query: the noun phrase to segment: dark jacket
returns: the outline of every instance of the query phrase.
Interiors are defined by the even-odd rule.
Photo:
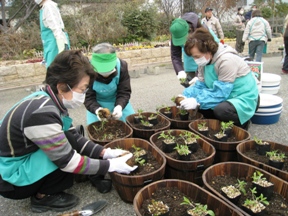
[[[117,87],[117,91],[116,98],[115,106],[119,105],[124,109],[129,101],[130,99],[131,94],[131,90],[130,77],[128,71],[128,67],[127,62],[119,58],[120,62],[120,78],[119,83]],[[95,113],[97,109],[102,106],[97,102],[97,92],[93,90],[93,85],[95,80],[102,83],[109,84],[112,80],[117,74],[111,74],[109,77],[105,78],[100,75],[96,77],[96,79],[91,81],[90,83],[89,90],[87,91],[85,100],[84,104],[87,110],[91,112],[91,113]]]
[[[252,10],[248,11],[245,15],[245,18],[246,20],[250,20],[252,17]]]
[[[171,58],[174,69],[177,76],[179,71],[184,71],[184,69],[182,61],[182,47],[180,46],[174,46],[171,39]],[[185,13],[181,18],[187,21],[188,24],[192,25],[195,30],[197,28],[198,18],[199,20],[198,15],[192,12],[188,12],[190,13]],[[202,23],[202,27],[208,28],[205,24],[203,25]]]

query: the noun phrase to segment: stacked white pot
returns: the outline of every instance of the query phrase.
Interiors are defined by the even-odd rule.
[[[281,76],[275,74],[269,73],[264,73],[263,72],[261,81],[262,79],[261,93],[268,94],[277,94],[280,88]]]
[[[251,119],[252,123],[257,124],[273,124],[278,122],[279,121],[282,110],[282,107],[283,99],[278,96],[269,94],[260,93],[260,103],[259,107],[252,118]]]

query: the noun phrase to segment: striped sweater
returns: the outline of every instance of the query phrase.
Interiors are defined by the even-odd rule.
[[[98,174],[102,175],[108,172],[109,165],[109,160],[100,160],[98,159],[103,147],[88,140],[84,137],[76,132],[75,128],[71,125],[70,129],[64,133],[61,117],[69,114],[64,106],[53,93],[49,86],[46,86],[45,90],[51,97],[41,96],[43,95],[35,97],[22,102],[10,111],[3,120],[0,130],[0,157],[18,157],[26,155],[41,149],[57,167],[66,172],[81,174]],[[70,138],[71,137],[76,139],[68,139],[68,133]]]

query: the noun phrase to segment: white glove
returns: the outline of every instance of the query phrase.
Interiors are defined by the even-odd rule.
[[[113,118],[117,120],[120,119],[122,116],[122,107],[119,105],[118,105],[114,108],[112,116],[115,117]]]
[[[180,94],[176,97],[183,97],[184,99],[188,97],[185,96]]]
[[[194,109],[196,108],[198,103],[197,103],[196,99],[192,97],[193,98],[186,98],[180,102],[180,108],[183,109],[187,110]]]
[[[102,120],[99,116],[99,111],[103,109],[104,108],[100,107],[95,111],[95,113],[99,121],[103,121]]]
[[[58,53],[62,52],[65,48],[65,41],[62,39],[56,39],[56,41],[58,49]]]
[[[113,172],[115,171],[119,173],[129,174],[130,172],[135,170],[138,166],[134,166],[132,167],[127,164],[126,165],[126,161],[132,158],[133,154],[131,153],[128,154],[121,157],[110,159],[108,159],[110,163],[110,165],[108,171],[109,172]]]
[[[182,79],[186,79],[187,75],[185,71],[179,71],[177,76],[178,80]]]
[[[110,159],[115,158],[126,153],[128,153],[128,151],[120,149],[115,149],[107,148],[105,151],[104,156],[103,154],[103,159]]]
[[[196,83],[197,80],[199,80],[198,77],[194,77],[190,82],[189,80],[189,85],[192,86]]]

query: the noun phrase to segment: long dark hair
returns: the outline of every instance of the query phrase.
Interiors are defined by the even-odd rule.
[[[90,80],[95,78],[96,73],[95,73],[93,68],[88,58],[82,54],[82,50],[68,50],[60,53],[56,56],[54,60],[48,68],[46,75],[45,83],[49,85],[55,94],[58,94],[57,85],[59,83],[66,83],[72,88],[79,83],[84,76],[87,75],[90,77]],[[63,89],[64,92],[69,92],[68,86],[67,89]]]

